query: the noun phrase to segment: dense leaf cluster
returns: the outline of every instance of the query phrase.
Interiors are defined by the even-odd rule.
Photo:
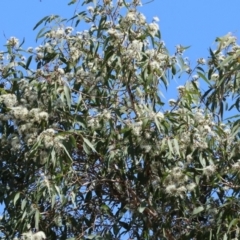
[[[25,239],[44,239],[45,233],[48,239],[238,239],[239,229],[239,173],[240,167],[238,126],[240,120],[222,121],[226,110],[239,110],[239,91],[240,47],[236,42],[236,38],[229,34],[216,40],[218,49],[210,51],[209,60],[199,58],[194,68],[181,56],[186,48],[179,45],[173,55],[169,54],[161,38],[156,16],[149,24],[143,14],[138,11],[141,2],[137,0],[128,3],[124,0],[113,1],[109,0],[100,1],[86,0],[83,4],[84,11],[80,11],[67,21],[57,16],[46,16],[35,27],[44,26],[37,35],[37,39],[42,39],[42,44],[36,48],[23,49],[17,38],[13,37],[8,40],[5,51],[0,53],[0,199],[5,208],[1,221],[1,232],[6,239],[20,238],[21,233]],[[187,76],[188,80],[185,85],[178,87],[178,100],[170,99],[168,104],[160,93],[163,86],[167,88],[172,79],[178,76]],[[83,22],[91,27],[83,32],[78,25]],[[208,85],[207,91],[201,91],[198,84]],[[34,229],[41,232],[33,234]],[[233,102],[229,108],[227,102]],[[230,97],[237,100],[229,101]]]

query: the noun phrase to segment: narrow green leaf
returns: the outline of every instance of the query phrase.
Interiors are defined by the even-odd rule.
[[[14,207],[16,203],[20,196],[20,192],[19,192],[15,195],[14,200]]]
[[[29,66],[33,57],[32,54],[28,59],[25,66],[26,69],[29,69]]]
[[[64,91],[67,102],[69,109],[71,108],[71,100],[70,91],[68,86],[64,85]]]
[[[72,5],[72,4],[76,3],[76,0],[72,0],[72,1],[68,3],[68,5]]]
[[[197,72],[197,73],[199,76],[200,77],[207,83],[211,86],[211,85],[210,81],[206,78],[204,74],[200,72]]]
[[[83,137],[84,142],[94,151],[92,152],[97,152],[94,147],[92,143],[87,139]]]
[[[239,218],[234,218],[236,219],[233,219],[230,223],[228,227],[228,229],[227,233],[229,233],[229,231],[230,231],[232,226],[234,226],[239,222]]]
[[[60,145],[64,150],[70,160],[73,161],[73,160],[66,148],[63,144],[59,143],[59,147]]]
[[[34,27],[33,30],[34,30],[46,20],[50,17],[48,16],[45,17],[38,22]]]
[[[21,203],[21,210],[24,210],[27,202],[26,199],[23,199]]]
[[[35,214],[35,218],[34,216],[35,220],[35,228],[38,229],[39,229],[39,225],[40,213],[38,209],[36,209]]]
[[[227,234],[225,232],[223,239],[223,240],[227,240]]]
[[[56,196],[54,193],[51,198],[51,209],[55,209],[54,208],[56,201]]]
[[[195,215],[203,211],[205,209],[203,208],[205,207],[202,206],[194,208],[193,213],[191,214]]]

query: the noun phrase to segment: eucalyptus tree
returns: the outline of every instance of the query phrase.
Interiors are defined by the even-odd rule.
[[[224,239],[238,238],[239,206],[239,173],[240,166],[238,132],[239,120],[235,118],[224,121],[225,109],[239,109],[239,60],[240,50],[235,37],[229,34],[217,39],[216,50],[210,50],[210,59],[199,58],[195,66],[190,66],[182,56],[186,48],[179,45],[173,55],[169,54],[161,38],[157,16],[150,23],[138,9],[141,4],[140,0],[130,2],[105,0],[101,1],[85,0],[80,10],[67,20],[55,15],[45,17],[37,23],[34,29],[43,26],[36,37],[42,41],[38,47],[25,49],[16,37],[11,37],[0,55],[0,161],[0,200],[4,207],[4,213],[1,219],[1,233],[7,239],[19,238],[26,239],[51,239]],[[167,88],[173,79],[184,74],[188,79],[184,85],[177,88],[177,98],[166,102],[161,93],[163,87]],[[200,85],[203,81],[210,87],[205,91],[201,90]],[[229,97],[237,98],[229,108],[227,104]],[[80,23],[89,26],[87,30],[81,31]],[[80,4],[77,0],[68,4]]]

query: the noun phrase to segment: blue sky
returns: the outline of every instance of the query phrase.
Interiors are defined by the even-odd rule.
[[[146,16],[149,22],[154,16],[158,16],[160,20],[160,27],[162,38],[170,52],[173,53],[176,45],[180,44],[184,46],[192,46],[184,53],[194,66],[198,57],[207,57],[209,47],[214,47],[214,42],[217,37],[232,32],[235,36],[240,37],[240,16],[239,12],[240,4],[239,0],[233,0],[229,1],[223,0],[170,0],[156,0],[149,2],[152,0],[142,0],[143,5],[140,9]],[[33,32],[33,28],[37,22],[45,16],[53,14],[57,14],[67,18],[73,15],[76,5],[66,6],[70,0],[0,0],[0,7],[1,11],[0,20],[0,51],[8,38],[14,36],[21,40],[25,37],[25,47],[33,46],[37,46],[35,39],[38,29]],[[183,85],[186,80],[183,76],[180,80],[176,79],[172,81],[170,91],[164,94],[167,99],[176,97],[176,86]],[[81,4],[84,1],[80,0]]]

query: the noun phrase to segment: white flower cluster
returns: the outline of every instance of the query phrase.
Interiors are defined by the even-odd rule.
[[[12,37],[7,41],[7,45],[11,46],[12,47],[18,47],[19,43],[19,39],[15,38],[16,37]]]
[[[238,160],[236,160],[238,161],[233,164],[232,163],[232,167],[231,165],[233,171],[237,171],[237,173],[240,169],[240,159]]]
[[[2,94],[4,95],[0,95],[0,104],[1,102],[5,104],[7,108],[11,108],[12,107],[17,103],[17,99],[15,94]]]
[[[207,166],[204,168],[203,169],[203,174],[207,176],[207,177],[211,176],[215,173],[217,168],[216,167],[214,164],[210,164],[212,165]]]
[[[157,120],[162,121],[164,118],[164,114],[161,112],[157,112],[153,111],[153,109],[148,107],[147,105],[143,104],[138,104],[137,106],[136,104],[136,109],[137,113],[141,119],[147,118],[155,121],[157,118]]]
[[[222,50],[232,45],[232,46],[236,46],[236,42],[237,38],[236,37],[231,34],[233,33],[228,33],[228,34],[222,37],[217,38],[216,41],[219,42],[219,46],[218,46],[220,50]]]
[[[179,167],[174,167],[173,169],[168,172],[168,176],[166,177],[164,181],[165,189],[166,193],[170,195],[183,197],[187,192],[188,191],[192,191],[195,189],[196,185],[194,182],[189,183],[189,179],[188,176],[183,173],[183,169]]]
[[[139,61],[140,61],[142,56],[141,55],[143,44],[141,41],[137,40],[133,40],[129,45],[127,49],[126,54],[130,57],[128,58],[133,58]]]
[[[148,25],[148,30],[150,34],[154,37],[157,33],[159,29],[159,27],[157,23],[155,22],[151,23]]]
[[[55,30],[52,30],[46,34],[46,37],[49,38],[56,39],[60,39],[65,38],[65,37],[73,32],[73,28],[71,27],[70,27],[62,28],[64,27],[60,27]]]
[[[62,147],[62,142],[66,137],[60,135],[56,135],[56,133],[54,129],[49,128],[44,131],[39,135],[38,140],[40,140],[43,144],[46,149],[49,149],[54,148],[58,151],[61,151]]]

